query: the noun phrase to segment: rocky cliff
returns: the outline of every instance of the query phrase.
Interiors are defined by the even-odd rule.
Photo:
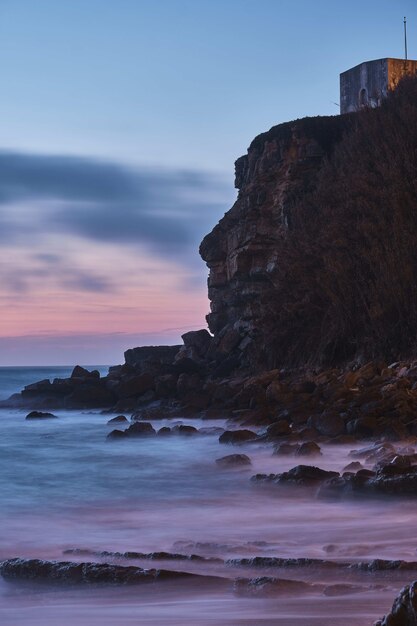
[[[229,353],[229,363],[260,370],[277,367],[322,366],[353,362],[365,362],[376,357],[392,361],[417,354],[417,193],[417,78],[406,78],[389,94],[380,107],[342,116],[309,118],[276,126],[253,141],[246,155],[236,161],[236,185],[239,191],[236,203],[201,244],[200,251],[209,268],[208,293],[212,308],[207,320],[214,339],[210,357],[214,354],[217,362],[223,353]]]
[[[200,254],[209,267],[208,294],[211,304],[211,311],[207,317],[208,326],[214,337],[215,350],[219,355],[228,353],[231,368],[234,362],[253,368],[275,366],[269,348],[265,325],[262,321],[264,313],[263,308],[272,286],[271,280],[280,262],[280,243],[291,225],[291,209],[297,199],[313,189],[324,158],[332,153],[334,147],[340,140],[349,122],[346,116],[307,118],[279,125],[253,139],[246,155],[238,159],[235,164],[235,185],[239,192],[235,204],[201,243]]]

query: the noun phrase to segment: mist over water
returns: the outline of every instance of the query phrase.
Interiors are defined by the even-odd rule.
[[[175,581],[127,587],[82,587],[0,581],[0,624],[7,626],[25,624],[54,626],[75,624],[85,626],[137,624],[284,625],[293,626],[370,625],[388,609],[398,589],[413,578],[410,572],[384,572],[373,574],[321,568],[243,568],[220,562],[176,561],[167,562],[101,557],[95,552],[143,552],[164,551],[228,559],[253,556],[306,557],[354,562],[376,558],[416,560],[415,529],[417,503],[398,500],[328,500],[315,498],[313,493],[299,493],[253,484],[249,479],[255,473],[278,473],[298,464],[293,458],[272,456],[272,446],[246,444],[237,448],[219,444],[216,429],[225,421],[174,420],[208,429],[202,436],[107,441],[106,436],[113,426],[106,424],[111,416],[93,412],[57,411],[59,419],[25,422],[25,412],[0,409],[0,560],[16,557],[110,562],[147,567],[161,567],[223,577],[222,581],[181,582]],[[266,575],[312,583],[357,585],[360,591],[335,595],[305,592],[280,594],[273,598],[243,597],[233,593],[233,579]],[[327,446],[322,457],[310,463],[340,471],[349,461],[349,446]],[[1,395],[18,390],[12,387],[29,375],[32,381],[49,375],[31,371],[0,370]],[[247,469],[219,469],[214,459],[237,451],[250,455],[252,466]],[[85,555],[62,554],[66,550],[77,548],[88,551]],[[49,367],[50,376],[64,376],[68,373]],[[170,423],[164,419],[153,424],[157,428]]]

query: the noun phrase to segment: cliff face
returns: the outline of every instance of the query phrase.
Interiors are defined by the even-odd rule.
[[[271,356],[268,352],[268,338],[265,334],[265,324],[259,323],[263,314],[262,307],[271,288],[271,279],[279,263],[279,244],[291,224],[291,207],[298,198],[314,188],[317,175],[325,156],[330,154],[340,140],[348,121],[345,116],[308,118],[279,125],[255,138],[248,149],[248,153],[235,162],[235,185],[239,192],[235,204],[201,243],[200,254],[209,267],[208,292],[212,311],[207,315],[208,326],[214,337],[213,351],[219,356],[226,353],[232,356],[231,367],[235,361],[253,368],[271,365]]]

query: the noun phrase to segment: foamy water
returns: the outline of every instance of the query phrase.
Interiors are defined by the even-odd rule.
[[[0,560],[14,557],[76,560],[62,552],[69,549],[152,552],[161,550],[218,557],[225,559],[254,556],[307,557],[354,561],[377,558],[417,560],[414,538],[417,503],[391,499],[385,501],[319,500],[311,494],[299,494],[250,483],[253,473],[276,473],[293,467],[298,461],[293,458],[272,456],[272,447],[249,443],[238,448],[218,444],[218,433],[189,438],[176,437],[107,441],[109,415],[92,412],[56,412],[60,419],[44,421],[25,421],[25,412],[0,410]],[[401,585],[411,581],[412,573],[363,574],[307,568],[256,569],[211,563],[125,561],[112,559],[121,564],[168,568],[222,576],[223,582],[169,582],[133,587],[69,587],[0,581],[0,624],[7,626],[24,624],[48,626],[149,624],[226,625],[284,624],[291,626],[370,625],[387,610]],[[239,597],[233,593],[233,579],[238,576],[251,577],[265,575],[326,584],[349,582],[363,587],[363,592],[332,597],[320,593],[287,595],[267,599]],[[325,469],[341,470],[349,461],[350,447],[325,447],[324,456],[315,462]],[[253,465],[248,469],[219,469],[214,459],[234,452],[249,454]],[[182,422],[202,427],[219,427],[225,423],[186,419]],[[101,560],[94,556],[82,556],[86,560]],[[156,428],[170,423],[157,421]]]

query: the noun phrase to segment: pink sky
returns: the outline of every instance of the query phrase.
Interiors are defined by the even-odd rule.
[[[188,330],[205,327],[205,316],[209,309],[206,284],[207,270],[198,255],[198,243],[216,222],[223,206],[214,190],[223,188],[216,178],[203,173],[132,169],[121,165],[89,159],[0,153],[0,320],[0,365],[95,363],[109,364],[122,362],[124,349],[140,345],[180,343],[180,335]]]

